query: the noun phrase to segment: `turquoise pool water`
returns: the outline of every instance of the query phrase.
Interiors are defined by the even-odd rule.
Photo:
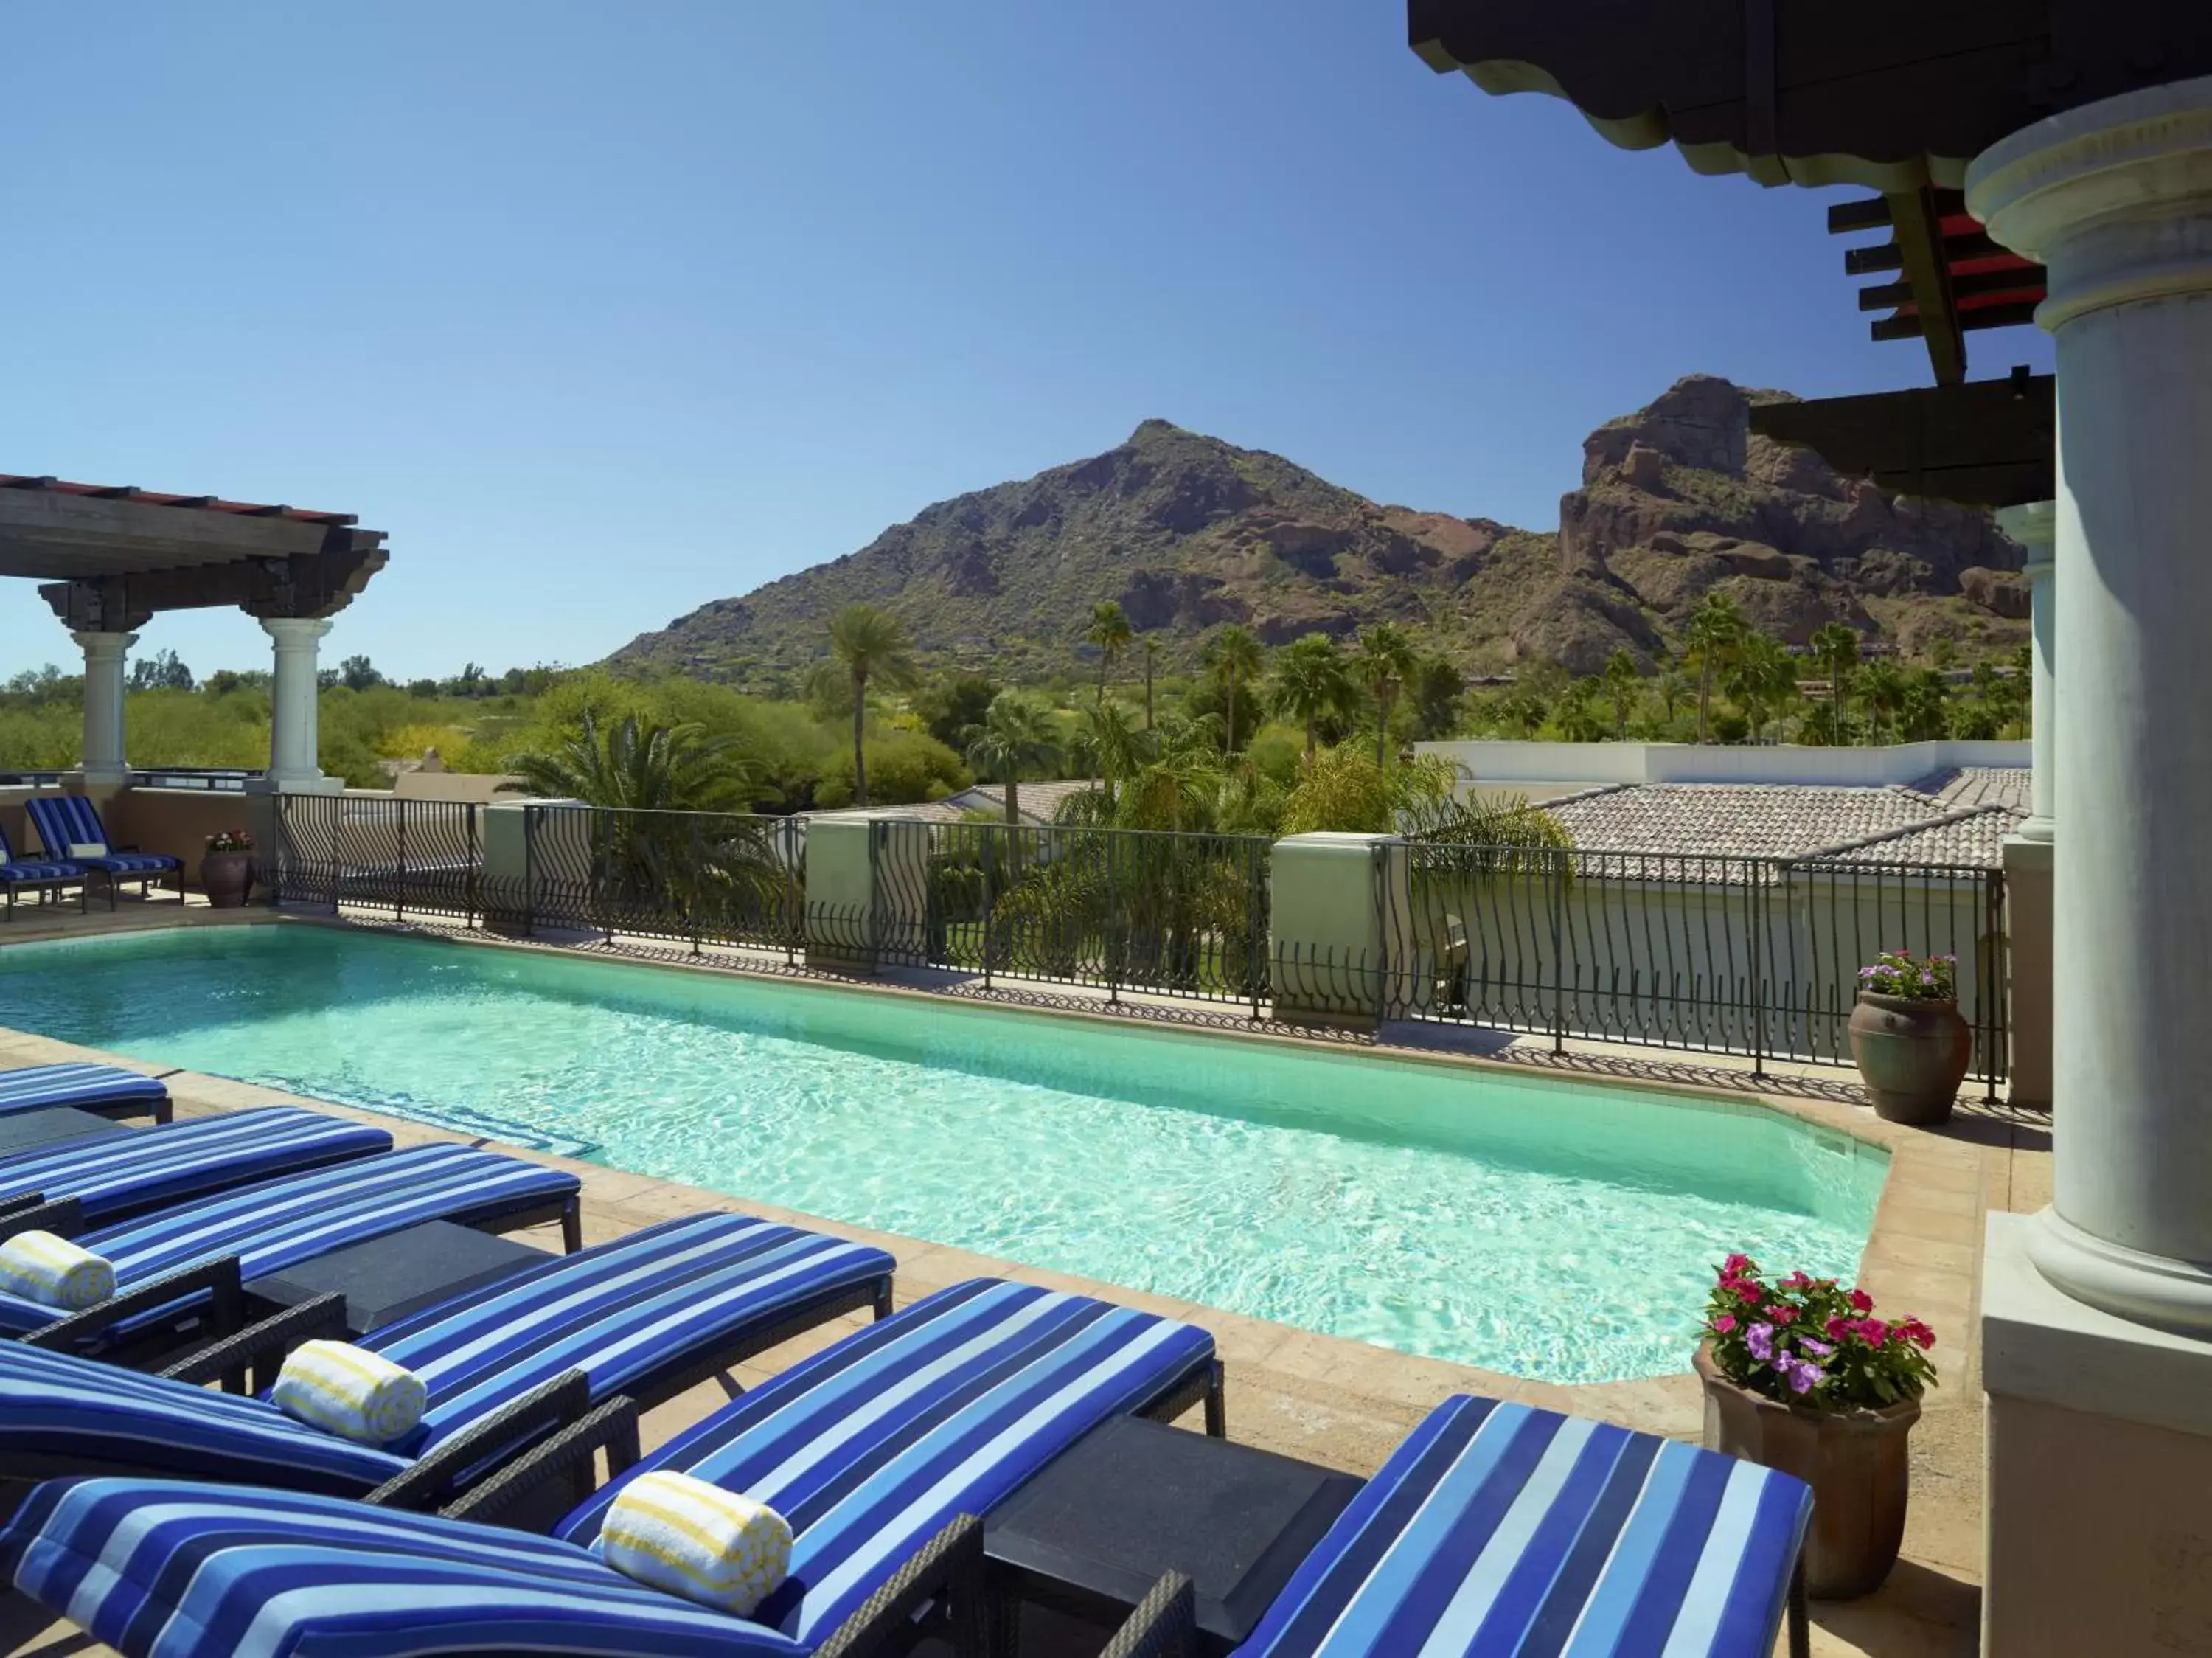
[[[1854,1272],[1887,1167],[1883,1153],[1757,1108],[1291,1045],[1261,1044],[854,992],[312,927],[190,929],[0,948],[0,1023],[129,1055],[486,1134],[732,1194],[1419,1353],[1559,1381],[1612,1381],[1683,1368],[1714,1263],[1731,1249],[1826,1274]]]

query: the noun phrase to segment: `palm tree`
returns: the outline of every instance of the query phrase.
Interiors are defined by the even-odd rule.
[[[1735,649],[1747,629],[1736,602],[1724,593],[1709,593],[1692,613],[1686,630],[1686,642],[1699,661],[1697,741],[1701,744],[1707,742],[1710,698],[1716,670]]]
[[[1618,649],[1608,658],[1601,676],[1605,690],[1613,704],[1615,718],[1615,741],[1626,741],[1627,721],[1639,692],[1640,674],[1634,657],[1626,649]]]
[[[1376,765],[1379,770],[1387,767],[1387,739],[1393,709],[1402,690],[1417,671],[1419,664],[1410,640],[1401,627],[1386,621],[1361,631],[1355,674],[1375,703],[1376,719]]]
[[[864,748],[866,700],[868,685],[872,680],[898,689],[912,684],[917,672],[905,625],[892,615],[866,604],[854,603],[839,611],[830,625],[830,639],[834,655],[848,676],[852,694],[852,732],[855,774],[854,804],[860,808],[869,805]]]
[[[759,796],[762,773],[756,762],[737,753],[730,738],[708,735],[698,724],[662,725],[628,715],[603,736],[592,712],[585,711],[580,734],[552,750],[521,753],[508,763],[518,781],[501,787],[526,790],[542,797],[574,800],[592,807],[649,811],[714,812],[743,810]]]
[[[1829,621],[1814,632],[1809,642],[1814,656],[1826,668],[1830,681],[1832,741],[1838,746],[1843,745],[1848,715],[1848,675],[1859,661],[1859,637],[1856,631],[1840,621]]]
[[[1003,785],[1005,820],[1009,826],[1019,823],[1018,784],[1023,772],[1048,771],[1058,763],[1060,752],[1054,725],[1048,711],[1034,698],[1018,690],[1000,692],[987,710],[982,722],[972,728],[965,757],[969,765],[986,775],[995,777]]]
[[[1144,762],[1148,744],[1146,735],[1133,728],[1121,704],[1099,701],[1080,712],[1080,743],[1095,763],[1103,784],[1104,812],[1110,817],[1115,804],[1117,785],[1133,774]]]
[[[1159,648],[1156,638],[1147,632],[1141,643],[1144,666],[1145,704],[1145,730],[1149,734],[1154,728],[1154,680],[1156,660]]]
[[[1885,658],[1868,665],[1862,677],[1862,693],[1869,716],[1870,735],[1877,745],[1881,738],[1883,715],[1893,715],[1902,709],[1906,697],[1906,682],[1894,664]]]
[[[1264,655],[1258,639],[1245,626],[1232,624],[1224,626],[1207,640],[1200,661],[1209,674],[1223,690],[1227,709],[1224,753],[1235,753],[1237,747],[1238,693],[1261,674]]]
[[[1741,707],[1750,724],[1752,739],[1757,742],[1765,722],[1796,692],[1797,673],[1796,661],[1779,641],[1759,631],[1747,631],[1728,662],[1723,689]]]
[[[1309,633],[1285,647],[1276,659],[1272,698],[1277,710],[1302,722],[1304,729],[1304,759],[1310,765],[1317,750],[1319,722],[1345,712],[1355,696],[1352,678],[1342,653],[1334,641],[1321,633]]]
[[[1120,602],[1110,600],[1095,606],[1085,640],[1097,647],[1100,652],[1097,694],[1098,701],[1103,701],[1107,680],[1113,666],[1134,636]]]

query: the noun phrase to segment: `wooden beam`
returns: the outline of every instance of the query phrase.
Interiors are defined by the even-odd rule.
[[[1951,274],[1950,287],[1954,301],[1960,302],[1986,295],[2043,289],[2047,278],[2041,266],[2021,265],[2012,269]],[[1858,290],[1858,307],[1863,311],[1883,310],[1915,302],[1910,283],[1901,281],[1868,287]]]
[[[1869,478],[1887,490],[1983,506],[2004,506],[2052,498],[2055,494],[2055,380],[2018,373],[2013,377],[1863,396],[1755,405],[1750,411],[1751,430],[1771,440],[1810,446],[1844,476]]]
[[[250,558],[225,564],[154,569],[46,584],[39,589],[56,615],[71,628],[116,630],[135,628],[158,612],[235,605],[258,617],[325,618],[345,607],[389,558],[380,532],[331,527],[322,552],[278,558]]]
[[[1967,356],[1951,289],[1939,214],[1930,191],[1924,187],[1912,192],[1889,195],[1895,241],[1937,385],[1953,385],[1965,381]]]
[[[1899,242],[1892,242],[1845,250],[1844,262],[1845,273],[1855,277],[1904,269],[1904,251]],[[1942,246],[1946,263],[1954,265],[1967,260],[2008,254],[2011,251],[1996,243],[1983,231],[1958,234],[1943,238]]]

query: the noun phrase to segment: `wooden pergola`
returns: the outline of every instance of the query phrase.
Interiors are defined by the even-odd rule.
[[[1888,240],[1845,253],[1846,273],[1878,278],[1858,293],[1875,340],[1921,339],[1928,354],[1935,391],[1767,406],[1753,411],[1753,430],[1814,448],[1840,470],[1897,488],[1985,506],[2013,506],[2052,496],[2053,387],[2048,376],[1969,383],[1967,335],[2032,320],[2047,288],[2042,266],[1996,243],[1966,209],[1961,192],[1969,161],[2008,135],[2051,114],[2148,86],[2212,72],[2212,3],[2160,3],[2160,0],[1855,0],[1850,5],[1786,4],[1781,0],[1407,0],[1412,48],[1438,72],[1461,72],[1492,94],[1540,92],[1567,99],[1607,141],[1633,149],[1672,143],[1697,172],[1745,174],[1764,185],[1862,186],[1878,193],[1829,209],[1831,234],[1890,231]]]
[[[14,474],[0,474],[0,576],[39,581],[40,594],[84,652],[85,714],[82,779],[87,784],[114,784],[127,780],[123,721],[124,660],[137,631],[160,612],[234,605],[258,620],[274,643],[271,785],[308,789],[324,785],[317,759],[315,649],[331,618],[357,595],[387,560],[384,532],[362,529],[352,515]]]

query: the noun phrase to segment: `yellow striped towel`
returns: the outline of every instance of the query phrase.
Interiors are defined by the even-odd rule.
[[[636,1581],[742,1617],[748,1616],[787,1579],[793,1535],[786,1519],[767,1505],[678,1472],[654,1471],[631,1480],[610,1506],[602,1524],[599,1545],[605,1564]]]
[[[53,1233],[33,1230],[21,1233],[0,1245],[0,1290],[64,1311],[79,1312],[113,1295],[116,1275],[110,1261]]]
[[[288,1355],[270,1393],[272,1402],[295,1419],[357,1442],[380,1446],[410,1433],[419,1423],[427,1402],[426,1385],[414,1373],[385,1357],[343,1342],[311,1339]]]

